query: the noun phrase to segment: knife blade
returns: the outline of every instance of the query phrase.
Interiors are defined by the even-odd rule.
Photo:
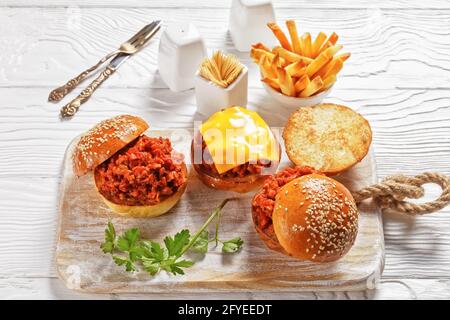
[[[162,22],[161,20],[156,20],[158,21],[154,21],[143,28],[147,30],[146,31],[143,35],[141,41],[138,42],[138,46],[139,46],[141,50],[145,45],[154,35],[160,29]],[[125,62],[129,57],[133,55],[134,54],[128,54],[120,53],[113,59],[111,61],[108,66],[109,67],[114,70],[117,70],[123,62]]]

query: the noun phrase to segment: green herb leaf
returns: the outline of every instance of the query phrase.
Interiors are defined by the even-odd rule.
[[[168,236],[164,238],[164,242],[170,256],[174,257],[178,257],[185,246],[189,244],[190,234],[189,230],[185,229],[176,234],[175,237]]]
[[[182,260],[177,262],[173,261],[170,263],[164,266],[164,269],[169,272],[175,275],[179,274],[182,275],[184,274],[183,268],[191,267],[194,263],[192,261],[186,260]]]
[[[209,239],[209,232],[205,230],[203,230],[199,237],[196,239],[192,246],[192,248],[193,250],[204,254],[205,253],[208,251]]]
[[[112,253],[114,249],[114,244],[111,242],[106,242],[101,245],[102,252],[103,251],[105,253]]]
[[[152,261],[154,260],[144,258],[142,261],[142,265],[143,265],[145,271],[149,273],[149,274],[153,276],[158,273],[160,269],[160,264],[157,262]]]
[[[114,226],[111,221],[108,221],[108,226],[106,230],[105,228],[105,240],[107,241],[114,242],[116,237],[116,234]]]
[[[237,237],[230,240],[221,242],[223,243],[222,252],[227,253],[234,253],[240,250],[244,242],[243,241],[240,237]]]
[[[159,243],[153,241],[144,240],[141,244],[142,256],[148,259],[151,259],[155,261],[160,262],[168,258],[168,256],[167,249],[161,247]]]
[[[134,265],[130,260],[117,256],[113,256],[113,259],[115,263],[119,266],[125,266],[125,269],[127,272],[136,271],[136,267]]]
[[[134,262],[140,259],[145,254],[144,249],[140,246],[136,246],[136,245],[131,248],[130,248],[129,252],[129,256],[130,260]]]
[[[186,260],[183,260],[179,261],[173,264],[176,265],[174,266],[185,268],[190,267],[195,263],[192,261]]]
[[[129,229],[125,231],[123,235],[118,238],[117,243],[117,248],[122,251],[130,251],[135,245],[140,236],[140,230],[136,228],[132,228],[134,229]]]
[[[110,220],[107,227],[105,230],[105,241],[101,246],[101,248],[104,253],[112,253],[115,247],[116,235],[115,229],[114,226]]]

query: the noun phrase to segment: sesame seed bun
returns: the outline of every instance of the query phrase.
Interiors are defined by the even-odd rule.
[[[326,103],[328,104],[321,104],[311,107],[303,107],[293,113],[289,118],[283,132],[283,136],[286,148],[286,152],[291,161],[298,166],[308,166],[328,175],[334,175],[346,170],[362,160],[367,155],[372,139],[372,132],[368,121],[358,113],[347,107],[339,105]]]
[[[104,202],[110,209],[119,214],[124,216],[135,217],[154,217],[159,216],[169,211],[173,207],[177,204],[186,189],[187,183],[187,178],[183,185],[181,185],[175,193],[167,197],[162,196],[160,202],[153,205],[140,205],[132,206],[114,203],[105,198],[98,190],[97,185],[101,184],[101,176],[97,174],[94,174],[96,187],[97,192]],[[187,176],[187,168],[184,162],[181,164],[184,175]]]
[[[104,120],[92,128],[81,137],[73,153],[73,160],[74,172],[77,176],[81,176],[94,169],[94,168],[108,159],[114,154],[139,136],[149,128],[148,124],[142,118],[129,115],[121,115],[110,119]]]
[[[316,262],[329,262],[337,260],[346,254],[354,243],[358,229],[358,212],[355,201],[347,188],[333,179],[319,174],[309,174],[293,180],[281,188],[276,196],[274,210],[272,215],[274,232],[282,248],[290,255],[303,260],[308,260]]]

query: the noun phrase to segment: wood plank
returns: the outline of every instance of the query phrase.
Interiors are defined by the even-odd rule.
[[[15,277],[8,278],[0,278],[0,296],[4,299],[84,299],[88,300],[103,299],[125,300],[142,299],[156,300],[171,299],[215,299],[224,300],[231,299],[254,300],[277,299],[281,300],[302,299],[316,300],[327,299],[347,300],[364,299],[377,299],[381,300],[390,299],[428,299],[433,300],[450,298],[450,280],[446,279],[414,279],[400,278],[396,280],[382,281],[375,290],[345,292],[288,292],[284,293],[276,292],[253,292],[235,293],[231,296],[225,293],[211,293],[207,295],[197,292],[192,292],[188,294],[181,293],[174,295],[169,292],[165,293],[151,294],[125,294],[115,295],[81,293],[67,289],[59,279],[55,278],[39,278],[31,277],[27,278]]]
[[[256,67],[245,53],[237,53],[227,32],[228,10],[204,9],[179,9],[139,8],[133,9],[111,8],[88,8],[77,13],[63,8],[15,8],[3,8],[0,12],[0,31],[4,35],[0,41],[3,49],[0,67],[0,87],[26,86],[35,87],[47,86],[54,87],[60,85],[97,61],[100,57],[113,49],[146,23],[154,18],[163,18],[165,22],[184,21],[189,17],[198,27],[210,49],[220,49],[236,53],[249,68],[250,86],[259,86],[259,75]],[[321,30],[327,32],[336,31],[341,37],[340,41],[352,55],[342,71],[338,83],[341,88],[391,89],[398,88],[415,89],[430,88],[448,88],[450,81],[450,47],[447,40],[448,36],[445,30],[450,29],[450,11],[444,11],[437,15],[435,10],[367,10],[305,9],[299,10],[279,9],[277,13],[279,21],[295,17],[299,22],[300,31],[307,30],[314,34]],[[120,88],[166,88],[157,71],[157,36],[146,49],[128,61],[103,87]]]
[[[166,8],[229,8],[231,5],[231,0],[214,1],[206,0],[186,0],[181,3],[177,0],[170,0],[158,2],[152,1],[130,0],[126,1],[114,0],[48,0],[44,1],[36,0],[3,0],[0,6],[17,7],[63,7],[78,6],[83,8],[102,7],[109,7]],[[355,9],[380,8],[401,9],[424,8],[436,8],[441,9],[450,7],[448,1],[442,0],[421,1],[417,0],[410,1],[406,0],[392,1],[387,0],[377,1],[376,5],[371,0],[349,0],[345,1],[325,0],[320,1],[296,0],[272,0],[276,9],[281,8],[296,8],[300,9],[311,8],[321,9],[326,8]]]

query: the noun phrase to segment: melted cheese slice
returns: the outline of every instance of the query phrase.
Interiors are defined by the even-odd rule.
[[[279,146],[271,130],[264,120],[255,112],[238,106],[234,106],[215,113],[205,122],[201,125],[200,130],[207,147],[211,155],[217,170],[220,174],[232,169],[247,162],[255,164],[258,160],[279,162]]]

